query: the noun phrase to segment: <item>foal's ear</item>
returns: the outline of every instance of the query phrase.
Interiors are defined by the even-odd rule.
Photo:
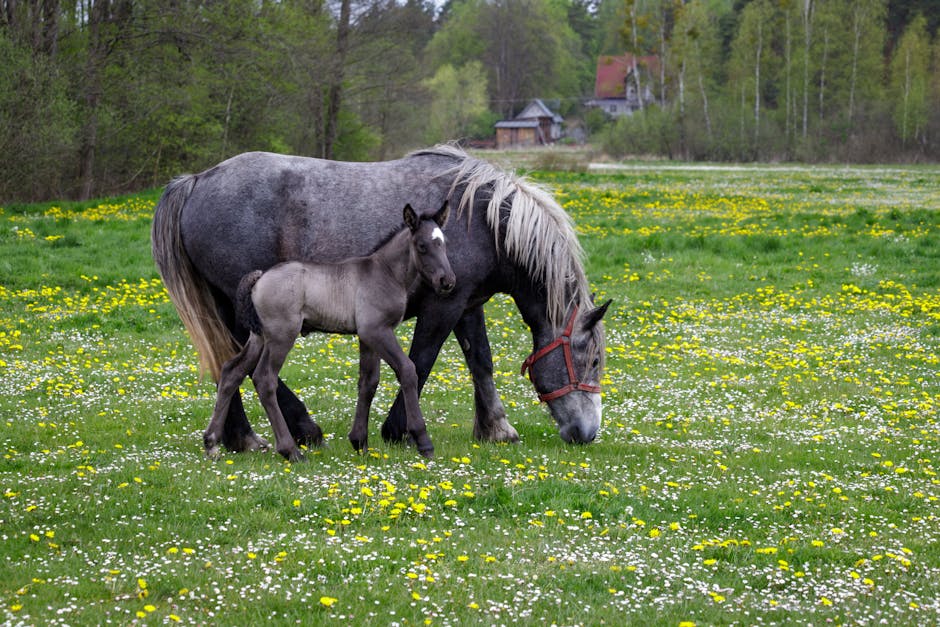
[[[586,330],[593,328],[604,316],[609,306],[613,302],[610,298],[608,301],[586,313],[582,321],[582,327]]]
[[[449,217],[449,203],[448,199],[445,199],[443,204],[438,212],[434,215],[432,219],[437,223],[439,227],[443,228],[446,224]]]
[[[415,211],[409,203],[405,205],[403,212],[404,221],[407,226],[412,232],[416,231],[419,225],[419,219]]]

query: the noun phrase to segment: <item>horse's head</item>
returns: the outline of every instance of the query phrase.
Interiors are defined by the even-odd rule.
[[[523,363],[522,372],[529,370],[529,375],[542,401],[546,402],[558,426],[560,435],[565,442],[579,444],[594,441],[600,427],[602,414],[600,381],[604,364],[604,344],[601,320],[611,302],[610,299],[599,307],[586,307],[583,311],[577,306],[573,307],[563,327],[554,339],[537,348]]]
[[[411,231],[413,256],[422,279],[430,285],[438,295],[446,295],[452,291],[456,282],[455,275],[450,265],[446,252],[445,239],[442,228],[446,224],[449,213],[449,205],[446,199],[440,210],[431,217],[420,217],[409,204],[405,206],[403,214],[405,223]]]

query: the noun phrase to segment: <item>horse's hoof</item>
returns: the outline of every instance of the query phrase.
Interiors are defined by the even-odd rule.
[[[307,420],[299,421],[293,426],[296,428],[291,431],[296,445],[317,446],[323,445],[323,433],[321,427],[311,419],[307,418]]]
[[[518,443],[520,438],[515,428],[504,417],[496,419],[489,423],[487,427],[481,427],[482,422],[475,420],[473,431],[473,435],[476,440],[483,442],[497,442]]]
[[[203,437],[204,450],[207,458],[214,461],[220,457],[220,445],[219,438],[210,432],[206,432]]]
[[[368,452],[367,438],[359,438],[350,435],[349,440],[353,448],[356,452],[360,454],[364,454]]]
[[[270,443],[265,439],[252,433],[250,436],[245,438],[245,451],[266,451],[270,449]]]
[[[231,437],[227,437],[224,433],[222,443],[230,452],[242,452],[263,450],[267,450],[271,447],[267,440],[259,436],[252,431],[250,431]]]
[[[388,426],[388,423],[385,423],[382,428],[381,433],[383,440],[388,443],[402,443],[405,438],[405,433],[401,431],[396,427]]]
[[[420,437],[414,438],[418,452],[427,459],[433,459],[434,455],[434,447],[428,435],[425,433]]]

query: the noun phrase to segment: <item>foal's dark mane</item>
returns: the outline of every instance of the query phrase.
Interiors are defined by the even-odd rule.
[[[369,257],[385,246],[397,235],[403,230],[408,227],[402,222],[398,227],[392,230],[380,239],[380,243],[371,250],[367,255],[363,255],[362,257]]]

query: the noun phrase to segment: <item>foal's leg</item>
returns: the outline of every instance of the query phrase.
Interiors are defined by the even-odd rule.
[[[360,340],[359,345],[360,353],[358,391],[358,396],[353,424],[348,437],[354,449],[358,452],[366,453],[368,449],[368,425],[370,409],[376,392],[380,377],[380,364],[378,355],[364,341]]]
[[[294,336],[289,340],[283,340],[279,338],[268,338],[265,344],[252,377],[256,390],[269,418],[275,437],[275,444],[277,452],[292,462],[303,461],[304,457],[291,435],[277,401],[278,374],[294,342]]]
[[[428,458],[433,457],[433,444],[427,432],[426,425],[418,401],[419,393],[418,380],[415,365],[404,352],[398,343],[392,328],[381,328],[360,335],[360,341],[368,342],[374,351],[392,367],[396,374],[401,388],[401,394],[404,400],[407,430],[413,439],[420,454]]]
[[[424,385],[444,343],[463,311],[465,301],[458,298],[448,298],[445,306],[429,297],[435,303],[419,311],[410,348],[409,356],[415,367],[418,378],[417,390],[419,395]],[[407,412],[404,401],[403,392],[399,392],[381,429],[382,437],[388,442],[401,442],[407,430]]]
[[[207,457],[217,458],[219,454],[219,446],[223,439],[223,433],[233,396],[237,393],[244,378],[255,368],[262,350],[262,339],[258,336],[252,333],[241,351],[224,364],[221,371],[217,388],[217,397],[212,417],[204,434],[204,446]]]
[[[254,432],[247,418],[240,390],[236,390],[233,394],[223,426],[222,443],[229,451],[238,452],[257,450],[266,450],[269,446],[268,442]],[[219,312],[232,335],[239,344],[243,345],[247,343],[250,333],[247,329],[238,326],[235,322],[235,315],[233,306],[226,298],[220,298],[218,302]]]

